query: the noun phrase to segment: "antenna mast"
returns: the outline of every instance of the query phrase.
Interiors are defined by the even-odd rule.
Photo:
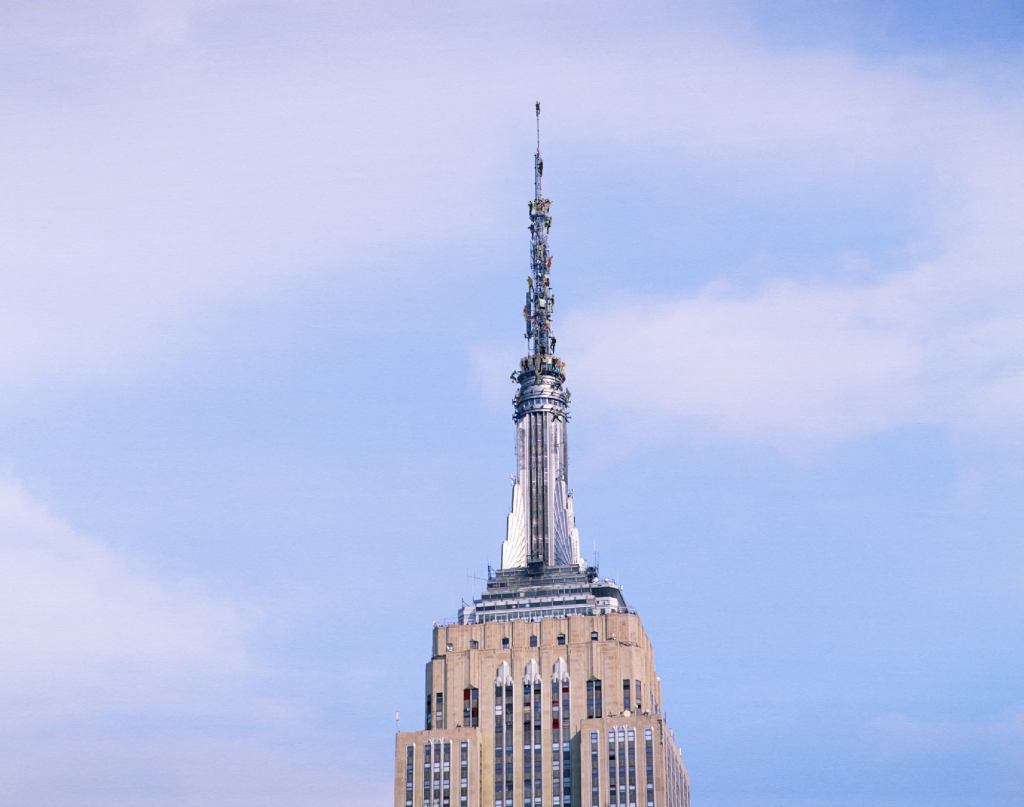
[[[542,198],[541,185],[541,179],[543,171],[543,162],[541,158],[540,141],[540,102],[535,102],[536,126],[536,141],[535,164],[535,200],[539,200]]]
[[[554,357],[555,341],[551,331],[551,320],[554,304],[554,296],[551,292],[549,275],[553,257],[548,252],[548,233],[552,220],[550,214],[550,201],[542,196],[543,161],[540,149],[540,103],[536,102],[535,107],[537,134],[537,145],[535,155],[535,197],[529,204],[531,243],[531,274],[527,281],[529,285],[524,313],[526,321],[526,337],[530,340],[531,354],[535,361],[540,361],[542,357]]]
[[[551,202],[542,193],[543,163],[540,140],[540,102],[535,104],[537,138],[534,159],[534,197],[529,201],[530,265],[523,311],[528,352],[510,378],[519,386],[513,402],[515,410],[517,471],[513,488],[513,507],[508,520],[506,538],[502,546],[502,569],[527,568],[538,574],[551,567],[582,567],[567,471],[566,426],[568,419],[569,392],[565,387],[565,366],[556,354],[556,340],[551,329],[555,300],[550,281],[552,262],[548,241],[552,219],[550,213]]]

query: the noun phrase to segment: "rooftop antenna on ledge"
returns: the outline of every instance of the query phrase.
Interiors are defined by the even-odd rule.
[[[395,710],[395,723],[396,733],[400,732],[400,714],[399,710]]]

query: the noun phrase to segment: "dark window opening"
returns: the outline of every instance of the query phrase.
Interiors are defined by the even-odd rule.
[[[464,689],[464,704],[463,725],[467,727],[479,727],[479,690],[474,687]]]
[[[591,679],[587,681],[587,718],[599,718],[603,716],[602,689],[602,683],[600,679]]]

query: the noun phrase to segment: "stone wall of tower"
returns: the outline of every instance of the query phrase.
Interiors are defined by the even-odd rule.
[[[637,761],[634,789],[626,781],[623,801],[609,801],[616,774],[607,764],[607,733],[650,730],[656,761],[652,783],[655,807],[686,807],[686,802],[672,796],[672,771],[685,782],[685,767],[662,717],[661,687],[654,668],[653,649],[637,615],[624,613],[511,622],[437,626],[433,634],[433,654],[425,669],[425,730],[399,733],[396,750],[395,806],[402,807],[490,807],[500,802],[505,807],[507,793],[495,791],[495,721],[508,718],[504,711],[496,716],[496,706],[502,706],[504,695],[496,696],[496,679],[504,692],[505,676],[511,679],[512,712],[510,740],[513,790],[508,807],[591,807],[591,732],[598,732],[604,761],[599,773],[600,807],[612,804],[647,806],[646,765]],[[469,758],[466,795],[449,786],[447,802],[442,788],[435,802],[433,785],[424,790],[424,750],[429,744],[448,739],[454,748],[465,742]],[[537,699],[523,690],[526,679],[535,687],[534,679],[539,679],[540,709],[524,710],[524,703]],[[524,740],[537,724],[541,728],[531,736],[540,747],[530,749],[531,771],[524,771]],[[557,670],[564,676],[569,692],[551,686]],[[594,681],[600,681],[600,711],[594,701]],[[524,802],[524,782],[532,782],[529,801]],[[569,733],[559,731],[566,714],[567,704]],[[562,784],[567,774],[571,777],[571,787]],[[568,735],[570,748],[561,747]],[[437,759],[429,760],[431,774]],[[444,760],[439,771],[443,785]],[[537,757],[541,776],[537,781]]]
[[[689,777],[680,751],[662,715],[621,715],[613,717],[584,720],[580,727],[580,768],[581,790],[577,804],[593,807],[690,807]]]

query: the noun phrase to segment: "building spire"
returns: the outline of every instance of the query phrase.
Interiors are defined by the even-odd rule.
[[[552,317],[555,301],[550,282],[552,259],[548,246],[548,234],[551,226],[550,201],[542,195],[543,160],[541,156],[539,122],[540,106],[537,102],[535,109],[537,120],[537,146],[535,154],[535,194],[529,203],[531,268],[523,313],[529,351],[512,377],[519,387],[514,401],[517,430],[517,472],[513,489],[513,501],[502,551],[502,569],[527,567],[541,569],[557,566],[582,567],[568,479],[566,428],[568,417],[569,392],[564,386],[564,363],[555,355],[556,341],[552,331]]]

